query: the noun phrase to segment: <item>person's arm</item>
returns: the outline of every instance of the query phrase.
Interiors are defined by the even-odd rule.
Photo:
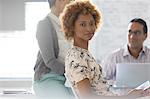
[[[77,96],[81,99],[85,99],[91,96],[92,94],[91,89],[90,78],[91,80],[89,73],[90,69],[88,65],[87,66],[87,62],[84,57],[81,57],[81,52],[79,52],[75,50],[69,50],[67,57],[66,55],[65,66],[66,70],[65,72],[67,77],[70,82],[72,82],[72,85],[74,89],[73,89],[76,95]],[[83,52],[82,56],[86,56],[85,52],[84,54]]]
[[[150,96],[150,86],[149,88],[145,90],[141,89],[136,90],[138,89],[134,89],[130,91],[129,91],[128,95],[131,96],[144,96],[142,97],[146,96]]]
[[[134,89],[130,91],[129,91],[127,96],[134,96],[141,97],[144,91],[141,89],[138,90]]]
[[[56,44],[58,46],[57,44],[58,40],[57,42],[57,37],[55,36],[53,32],[56,32],[53,27],[49,20],[48,19],[40,22],[39,23],[37,29],[37,33],[36,35],[40,51],[41,54],[44,61],[45,65],[53,71],[59,74],[63,74],[64,72],[64,64],[60,62],[57,58],[56,52],[54,51],[59,51],[55,49],[57,48],[54,48]],[[55,40],[56,42],[53,41]]]
[[[86,78],[81,81],[77,83],[77,88],[79,92],[79,97],[82,99],[86,98],[85,99],[88,97],[91,97],[92,96],[91,87],[89,79]]]
[[[141,90],[133,90],[130,92],[129,93],[127,96],[103,96],[92,94],[91,88],[90,84],[89,79],[86,78],[81,81],[77,83],[77,89],[79,93],[78,92],[78,97],[79,95],[80,99],[136,99],[137,97],[141,97],[143,92],[145,91]]]

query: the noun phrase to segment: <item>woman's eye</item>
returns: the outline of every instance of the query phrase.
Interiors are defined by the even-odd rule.
[[[90,23],[90,26],[93,26],[94,24],[95,23]]]
[[[91,22],[90,25],[90,26],[94,26],[95,24],[95,22]]]
[[[82,23],[79,25],[85,27],[87,25],[83,23]]]

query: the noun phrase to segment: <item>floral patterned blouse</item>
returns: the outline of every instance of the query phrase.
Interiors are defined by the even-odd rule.
[[[68,51],[65,61],[65,75],[66,75],[68,79],[71,83],[76,93],[78,93],[77,87],[76,84],[86,78],[88,78],[90,82],[92,91],[98,95],[106,95],[111,96],[116,94],[111,93],[113,92],[108,91],[109,87],[104,79],[102,79],[102,68],[97,64],[95,60],[89,52],[88,50],[75,46],[74,46]]]

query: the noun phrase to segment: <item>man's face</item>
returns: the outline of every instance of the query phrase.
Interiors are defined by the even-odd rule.
[[[134,48],[135,49],[142,48],[143,44],[143,43],[145,40],[147,36],[147,33],[144,33],[143,27],[145,27],[143,25],[137,22],[133,22],[129,24],[128,29],[128,44],[129,48]]]
[[[71,0],[57,0],[58,2],[58,4],[57,5],[59,6],[60,14],[62,12],[65,7],[70,1]]]

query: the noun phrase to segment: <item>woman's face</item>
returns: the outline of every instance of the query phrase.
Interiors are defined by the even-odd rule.
[[[74,29],[74,38],[81,39],[87,41],[91,40],[91,39],[93,36],[96,28],[95,23],[95,21],[92,15],[90,14],[80,14],[75,22]]]

